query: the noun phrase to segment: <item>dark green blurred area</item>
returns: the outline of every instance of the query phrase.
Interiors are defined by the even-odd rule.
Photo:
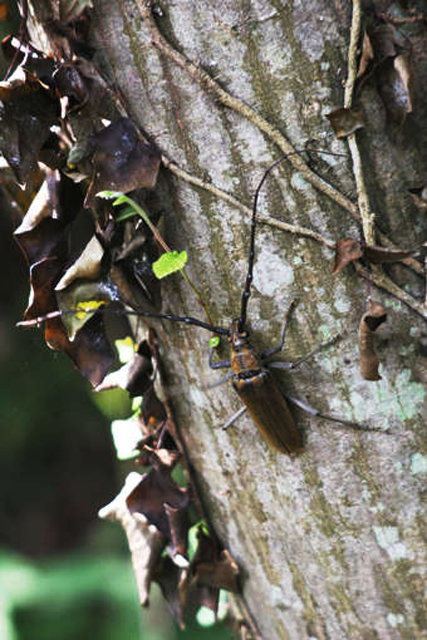
[[[131,406],[124,394],[101,395],[96,398],[89,385],[75,370],[67,357],[47,349],[40,329],[23,330],[15,327],[26,307],[29,289],[28,270],[24,259],[12,237],[13,230],[19,223],[8,200],[0,195],[0,418],[1,436],[0,461],[0,640],[100,640],[218,640],[232,637],[230,631],[220,625],[204,628],[198,625],[184,632],[180,631],[173,621],[156,585],[152,588],[150,609],[140,611],[129,552],[120,525],[99,520],[96,512],[116,495],[129,468],[124,469],[115,459],[110,432],[110,419],[124,417]],[[12,1],[8,21],[0,21],[0,37],[19,31],[19,16]],[[0,71],[3,78],[7,65],[0,59]]]

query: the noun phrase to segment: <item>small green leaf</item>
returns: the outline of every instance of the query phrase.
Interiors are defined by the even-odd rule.
[[[198,547],[199,543],[198,535],[200,530],[205,536],[209,536],[209,530],[207,526],[206,521],[202,519],[192,526],[188,531],[188,556],[191,560],[194,556]]]
[[[154,262],[152,266],[155,275],[159,280],[175,272],[183,269],[187,261],[187,251],[181,251],[183,252],[171,251],[173,252],[164,253],[158,260]]]
[[[130,206],[128,206],[121,212],[115,218],[116,222],[119,222],[132,217],[139,214]],[[114,201],[113,205],[117,204]]]
[[[128,203],[129,201],[128,197],[125,195],[118,192],[119,194],[117,198],[115,200],[114,199],[113,206],[117,206],[124,203]]]
[[[220,338],[217,336],[213,336],[209,341],[209,346],[212,348],[217,348],[220,343]]]
[[[96,196],[105,199],[110,199],[117,198],[123,195],[122,192],[117,191],[105,190],[97,193]]]

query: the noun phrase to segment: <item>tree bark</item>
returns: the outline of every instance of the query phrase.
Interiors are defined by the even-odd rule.
[[[163,169],[156,195],[162,200],[168,245],[189,252],[188,274],[200,289],[214,323],[226,327],[239,313],[249,251],[250,213],[254,192],[266,168],[285,151],[283,136],[299,151],[313,140],[317,146],[345,156],[312,155],[310,167],[345,199],[340,201],[319,190],[292,162],[284,161],[267,180],[260,198],[259,213],[275,220],[258,225],[254,278],[248,325],[259,352],[279,343],[284,314],[292,299],[299,301],[289,325],[283,360],[294,361],[339,332],[343,338],[291,373],[274,374],[283,392],[306,401],[321,411],[378,428],[375,432],[344,429],[291,408],[304,435],[306,451],[294,458],[272,451],[247,415],[242,417],[225,432],[220,428],[241,405],[230,384],[208,390],[218,376],[210,372],[207,359],[209,334],[195,326],[153,321],[160,337],[175,416],[182,430],[209,515],[221,539],[242,569],[244,605],[264,639],[425,638],[425,552],[421,501],[427,464],[421,417],[425,395],[422,346],[427,334],[422,312],[423,281],[419,274],[401,265],[386,270],[406,296],[413,292],[413,307],[373,285],[372,296],[388,308],[388,323],[380,331],[378,347],[382,379],[372,383],[359,376],[356,328],[365,309],[366,283],[351,266],[334,277],[332,243],[343,237],[361,238],[361,226],[344,203],[352,203],[356,217],[358,196],[347,143],[336,139],[324,115],[342,106],[352,17],[351,2],[256,0],[217,3],[206,0],[161,1],[149,9],[143,0],[93,0],[91,43],[96,47],[95,64],[125,112],[174,164]],[[426,217],[412,202],[407,190],[424,185],[427,154],[427,109],[422,90],[426,85],[425,31],[412,34],[413,110],[399,126],[390,123],[374,79],[367,81],[360,96],[366,125],[357,135],[368,196],[380,230],[397,246],[410,248],[419,245]],[[177,274],[163,281],[163,311],[205,319],[195,295]],[[53,2],[31,1],[32,27],[49,47],[48,33],[43,26]],[[310,228],[329,240],[329,245],[273,226],[275,221]],[[195,69],[203,68],[231,100],[228,105]],[[224,343],[218,357],[229,357]],[[172,49],[163,48],[159,32]],[[180,56],[194,63],[185,67]],[[227,194],[241,205],[223,199]],[[210,186],[223,190],[218,196]]]

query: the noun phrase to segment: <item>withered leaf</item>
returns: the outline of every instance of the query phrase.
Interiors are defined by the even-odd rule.
[[[89,380],[94,387],[98,386],[115,361],[115,355],[105,334],[103,313],[97,313],[88,320],[83,328],[78,331],[74,340],[70,341],[65,327],[60,317],[45,319],[45,339],[48,346],[52,349],[62,351],[69,356],[80,373]],[[24,316],[25,320],[29,320],[44,316],[57,310],[56,298],[54,292],[54,287],[63,265],[55,258],[46,258],[30,268],[32,291],[29,304]]]
[[[68,252],[67,233],[66,225],[61,220],[50,218],[44,218],[35,228],[21,231],[19,227],[14,233],[15,239],[24,254],[30,267],[53,254],[64,259]]]
[[[362,258],[366,261],[372,264],[377,264],[400,261],[405,259],[419,252],[421,247],[411,250],[390,249],[385,247],[377,246],[365,245],[351,238],[345,238],[337,241],[335,249],[335,258],[333,275],[337,275],[352,261]]]
[[[352,261],[362,257],[362,250],[361,243],[351,238],[344,238],[336,242],[335,251],[335,258],[333,275],[336,275]]]
[[[152,384],[152,380],[153,368],[151,356],[147,341],[143,340],[133,358],[119,369],[106,376],[101,385],[97,387],[96,392],[119,387],[129,392],[130,397],[143,396]]]
[[[59,115],[58,100],[35,78],[19,68],[7,82],[0,82],[0,149],[9,164],[14,171],[19,183],[23,184],[37,161],[42,145],[50,136],[50,128],[57,120]]]
[[[407,54],[400,54],[394,58],[386,61],[377,72],[378,89],[385,107],[389,121],[399,125],[403,123],[406,118],[407,114],[412,112],[412,81],[411,77],[409,55]]]
[[[81,279],[95,280],[99,278],[101,271],[101,261],[104,254],[104,249],[95,235],[93,235],[75,262],[69,268],[61,279],[56,288],[57,291],[65,289],[76,280]]]
[[[326,115],[326,116],[330,122],[337,138],[343,138],[349,136],[357,130],[364,127],[362,110],[358,108],[340,108]]]
[[[158,397],[152,383],[145,391],[143,395],[143,399],[141,407],[141,414],[145,425],[150,433],[151,433],[159,427],[164,424],[167,418],[167,414],[164,405]]]
[[[368,306],[367,310],[363,315],[360,322],[358,334],[359,356],[359,364],[361,375],[365,380],[374,381],[382,379],[378,372],[379,360],[375,351],[375,331],[387,320],[387,311],[381,303],[375,302],[371,302]]]
[[[136,490],[144,477],[134,471],[127,476],[123,488],[113,501],[99,511],[99,517],[104,519],[119,520],[127,536],[129,547],[131,552],[133,567],[136,579],[141,606],[147,606],[149,601],[149,591],[155,568],[159,561],[166,543],[165,536],[154,526],[149,524],[148,520],[140,513],[130,511],[127,500],[129,496]]]
[[[94,150],[92,161],[93,167],[93,178],[85,199],[85,206],[90,207],[98,192],[106,189],[125,193],[137,188],[153,188],[156,182],[161,158],[160,153],[154,146],[141,141],[135,128],[130,119],[122,118],[91,137],[90,141]]]
[[[368,27],[368,33],[371,45],[374,53],[375,63],[378,65],[388,58],[392,58],[397,55],[396,30],[389,24],[381,21],[377,21]]]
[[[371,263],[376,264],[398,261],[403,260],[413,255],[419,251],[419,249],[409,250],[390,249],[378,246],[372,246],[366,245],[363,249],[363,257]]]
[[[234,593],[238,593],[240,589],[238,581],[239,571],[238,566],[226,549],[219,551],[217,542],[213,538],[204,534],[200,528],[198,534],[198,547],[192,563],[194,575],[194,578],[198,584],[212,587],[225,589]]]
[[[59,206],[59,177],[57,171],[49,171],[46,178],[40,187],[21,223],[14,233],[14,237],[24,254],[30,266],[55,252],[56,257],[60,256],[65,260],[68,253],[67,241],[65,235],[67,228],[65,216],[60,215]],[[63,238],[64,242],[60,247],[59,244]]]
[[[200,584],[227,590],[234,593],[238,593],[240,589],[238,581],[239,574],[239,570],[237,565],[227,550],[223,550],[218,561],[214,562],[199,562],[195,567],[195,575],[198,583]]]
[[[1,41],[1,46],[4,57],[18,67],[25,61],[25,71],[29,71],[33,75],[39,80],[50,87],[53,85],[52,78],[53,73],[56,67],[56,63],[53,57],[49,57],[29,43],[22,41],[22,37],[17,37],[13,35],[8,35]]]
[[[366,72],[370,64],[374,58],[373,50],[369,36],[365,30],[363,37],[362,50],[360,59],[359,64],[357,76],[359,78],[363,76]]]
[[[67,288],[58,290],[55,286],[55,292],[58,308],[65,313],[62,319],[70,340],[74,340],[75,336],[97,311],[103,305],[100,303],[109,303],[115,298],[115,290],[102,281],[93,282],[79,279],[72,282]]]
[[[62,262],[54,257],[47,257],[33,264],[30,268],[30,281],[31,287],[30,298],[27,309],[24,313],[24,320],[30,320],[43,316],[57,309],[56,301],[53,289],[60,275],[62,268]]]
[[[88,87],[88,80],[83,77],[75,64],[69,63],[62,63],[53,75],[55,85],[62,97],[66,96],[69,100],[68,111],[69,112],[82,107],[87,103],[89,94]]]
[[[158,259],[159,251],[151,233],[144,234],[141,229],[135,229],[133,224],[127,224],[124,229],[124,245],[114,257],[110,273],[112,278],[125,301],[136,309],[151,311],[159,310],[161,306],[161,282],[154,276],[152,265]]]
[[[178,555],[182,558],[185,559],[187,553],[188,541],[188,531],[190,527],[188,513],[188,509],[176,508],[169,504],[165,503],[164,506],[166,514],[170,524],[172,552],[174,556]]]
[[[172,614],[178,625],[183,629],[185,626],[186,619],[194,615],[202,604],[200,600],[201,593],[200,589],[197,589],[190,579],[189,570],[180,568],[173,562],[169,556],[163,556],[154,571],[153,579],[160,585],[162,594],[169,606]]]
[[[172,512],[174,517],[170,518],[171,510],[187,511],[190,501],[188,491],[178,486],[171,478],[171,469],[160,464],[144,475],[140,483],[127,497],[127,504],[131,513],[137,512],[143,514],[147,519],[149,523],[154,525],[173,544],[174,540],[185,540],[183,556],[186,552],[188,523],[184,514],[177,515],[176,511]]]
[[[62,351],[68,355],[81,374],[90,381],[93,387],[99,385],[115,362],[115,354],[105,334],[104,318],[102,313],[95,313],[77,333],[73,341],[69,340],[66,329],[59,318],[45,321],[45,340],[51,348]]]

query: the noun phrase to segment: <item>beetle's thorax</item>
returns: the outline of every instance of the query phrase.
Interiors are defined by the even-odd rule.
[[[241,375],[244,377],[257,373],[261,368],[260,359],[250,343],[249,333],[246,331],[239,331],[239,320],[234,320],[231,326],[229,339],[231,346],[231,366],[235,374]]]

